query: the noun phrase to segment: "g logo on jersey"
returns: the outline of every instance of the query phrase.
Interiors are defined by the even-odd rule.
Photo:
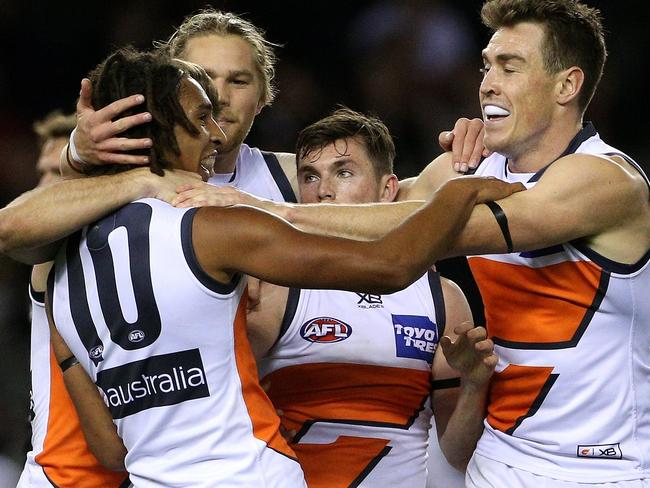
[[[352,330],[351,326],[335,318],[327,317],[319,317],[310,320],[303,324],[300,330],[301,337],[309,342],[324,343],[328,343],[339,342],[346,339],[352,334]]]

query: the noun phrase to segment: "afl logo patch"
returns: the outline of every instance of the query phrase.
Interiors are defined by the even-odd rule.
[[[328,343],[339,342],[348,338],[352,334],[352,330],[351,326],[337,319],[329,317],[318,317],[306,322],[301,328],[300,332],[302,337],[309,342],[322,343]]]
[[[139,330],[133,330],[135,331],[131,331],[128,335],[128,340],[133,343],[136,343],[142,341],[145,337],[145,335],[143,331]]]
[[[89,357],[94,360],[95,359],[100,359],[102,355],[104,350],[103,345],[99,345],[94,347],[89,351]]]

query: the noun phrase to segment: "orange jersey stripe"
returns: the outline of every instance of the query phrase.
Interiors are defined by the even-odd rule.
[[[334,443],[325,445],[319,444],[296,445],[299,460],[304,472],[306,481],[309,488],[347,488],[351,486],[358,486],[354,483],[363,478],[390,449],[387,445],[389,441],[385,439],[349,437],[340,435]]]
[[[395,424],[401,426],[406,426],[422,407],[431,390],[431,371],[357,364],[325,363],[301,364],[276,370],[264,379],[270,383],[269,395],[276,407],[284,412],[283,421],[285,428],[299,430],[306,420],[332,419]]]
[[[486,318],[489,335],[495,339],[517,343],[569,343],[576,339],[576,335],[588,311],[597,299],[602,270],[590,262],[565,262],[540,268],[530,268],[525,266],[501,262],[479,257],[471,257],[470,262],[471,269],[480,288],[486,311]]]
[[[487,422],[494,428],[511,434],[526,417],[533,415],[558,375],[551,374],[554,367],[544,367],[522,366],[510,364],[507,368],[493,377],[490,388]]]
[[[253,427],[253,435],[257,438],[266,442],[269,447],[296,460],[296,456],[279,432],[280,421],[271,402],[264,392],[259,384],[256,364],[248,340],[246,329],[246,314],[247,292],[244,291],[237,309],[234,326],[235,357],[242,388],[242,393]]]
[[[108,470],[102,466],[90,451],[82,432],[76,410],[65,387],[62,374],[54,356],[53,351],[50,347],[50,403],[47,430],[42,452],[35,457],[36,462],[43,467],[45,474],[54,485],[61,488],[77,488],[118,487],[126,478],[127,474]]]

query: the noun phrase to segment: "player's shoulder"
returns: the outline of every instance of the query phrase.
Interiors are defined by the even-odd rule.
[[[630,190],[647,191],[647,179],[640,169],[620,154],[598,154],[574,153],[560,158],[550,165],[540,179],[540,183],[553,179],[558,180],[591,182],[595,184],[614,183],[627,185]]]

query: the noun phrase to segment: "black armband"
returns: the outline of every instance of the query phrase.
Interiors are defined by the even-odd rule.
[[[62,373],[63,373],[70,368],[75,365],[79,364],[79,362],[75,356],[70,356],[70,357],[60,362],[59,365],[61,369]]]
[[[432,389],[435,390],[447,389],[452,388],[459,387],[461,383],[460,378],[457,377],[453,378],[438,380],[433,380],[432,385]]]
[[[513,253],[513,246],[508,224],[507,218],[501,207],[495,202],[487,202],[485,203],[492,212],[500,228],[504,238],[507,248],[508,253]]]

